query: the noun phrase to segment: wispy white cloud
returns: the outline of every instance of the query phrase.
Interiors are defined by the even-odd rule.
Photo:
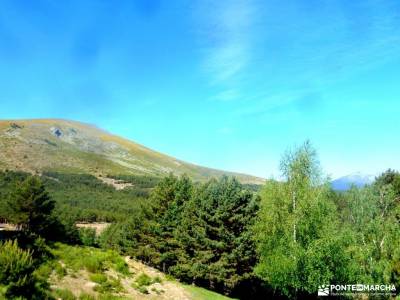
[[[224,101],[231,100],[240,97],[240,92],[237,87],[238,79],[244,72],[251,59],[252,49],[252,29],[257,18],[257,11],[255,1],[249,0],[238,0],[234,1],[200,1],[197,18],[198,20],[200,43],[204,58],[202,65],[203,70],[209,78],[209,83],[213,86],[217,87],[220,91],[212,98]]]
[[[280,107],[300,111],[299,106],[314,107],[324,99],[306,96],[320,93],[332,84],[353,78],[382,65],[400,59],[400,36],[397,29],[400,24],[399,6],[397,0],[377,0],[346,2],[317,2],[311,5],[308,1],[290,2],[263,2],[255,0],[223,0],[219,1],[200,1],[196,17],[200,48],[203,54],[202,71],[206,75],[214,93],[210,100],[229,101],[245,98],[247,106],[253,106],[254,110],[264,111],[274,107]],[[297,99],[308,99],[303,101]]]
[[[217,93],[215,96],[211,97],[211,101],[212,100],[224,101],[225,102],[234,100],[240,97],[240,93],[238,89],[232,88],[231,89],[227,88]]]

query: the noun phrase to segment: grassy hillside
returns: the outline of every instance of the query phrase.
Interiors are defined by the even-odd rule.
[[[263,179],[242,174],[233,173],[207,168],[184,162],[152,150],[133,142],[108,133],[91,125],[65,120],[10,120],[0,121],[0,169],[21,170],[31,172],[55,171],[73,173],[87,173],[99,176],[118,175],[122,174],[137,175],[163,176],[170,172],[177,174],[185,173],[197,180],[204,180],[210,177],[218,177],[223,174],[234,175],[243,183],[262,183]]]
[[[135,299],[139,300],[154,299],[174,300],[178,299],[187,300],[227,300],[231,298],[194,286],[184,285],[156,270],[128,257],[122,257],[113,251],[106,251],[90,247],[76,246],[69,246],[59,242],[47,249],[52,258],[43,263],[34,273],[38,278],[49,283],[48,293],[57,299],[67,300],[80,299],[90,300],[101,299]]]

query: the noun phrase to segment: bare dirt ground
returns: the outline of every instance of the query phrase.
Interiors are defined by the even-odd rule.
[[[100,235],[111,223],[103,222],[95,222],[93,223],[76,223],[76,227],[81,228],[91,228],[95,229],[96,233],[96,235]]]
[[[16,231],[17,229],[15,225],[7,223],[0,223],[0,231]]]
[[[124,182],[125,181],[117,180],[112,178],[104,177],[97,176],[98,179],[102,181],[102,182],[106,184],[111,185],[117,190],[121,190],[127,188],[125,187],[129,187],[133,186],[133,184]]]
[[[162,283],[155,283],[151,285],[148,289],[150,293],[149,295],[144,295],[140,293],[136,290],[131,287],[132,283],[128,281],[123,283],[124,286],[129,293],[130,294],[134,295],[134,299],[152,299],[175,300],[188,300],[193,299],[187,291],[177,282],[167,280],[164,274],[155,269],[145,265],[142,263],[125,256],[125,261],[126,261],[130,269],[135,275],[139,275],[143,273],[153,278],[158,277],[162,279]],[[162,292],[158,294],[153,291],[152,288]]]
[[[96,285],[96,283],[90,281],[89,276],[87,272],[82,270],[77,273],[70,275],[64,276],[60,281],[54,273],[50,278],[51,283],[50,287],[53,289],[65,289],[70,290],[77,298],[83,293],[93,295],[93,296],[97,294],[93,289]]]
[[[115,271],[110,270],[105,273],[110,277],[119,278],[124,291],[114,294],[127,299],[148,300],[154,300],[158,299],[163,300],[191,300],[192,298],[188,292],[177,282],[168,280],[164,274],[135,260],[126,257],[125,260],[129,267],[131,274],[130,276],[120,277]],[[83,293],[95,296],[99,294],[93,289],[98,285],[89,279],[89,272],[82,270],[76,273],[68,272],[69,273],[60,280],[55,273],[50,277],[51,287],[53,289],[65,289],[70,290],[77,298]],[[142,274],[145,274],[152,278],[159,277],[161,282],[152,284],[146,287],[148,293],[146,294],[142,293],[133,287],[133,285],[137,277]]]

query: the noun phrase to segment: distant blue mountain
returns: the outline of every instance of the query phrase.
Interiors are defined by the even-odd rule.
[[[332,188],[337,191],[345,191],[351,188],[352,184],[353,185],[357,187],[362,187],[369,184],[373,183],[375,179],[375,175],[367,175],[359,173],[354,173],[349,175],[341,177],[332,181],[331,184]]]

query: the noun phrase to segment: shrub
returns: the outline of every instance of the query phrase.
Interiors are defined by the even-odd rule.
[[[120,273],[124,275],[130,275],[129,267],[128,266],[124,260],[118,256],[119,260],[115,262],[115,270]]]
[[[96,283],[101,284],[107,281],[107,276],[103,274],[97,273],[93,274],[90,275],[90,280]]]
[[[82,269],[85,269],[91,273],[100,273],[107,269],[113,269],[122,274],[126,275],[130,274],[128,265],[127,265],[122,257],[116,252],[111,250],[107,251],[102,250],[90,247],[70,246],[60,243],[56,243],[55,246],[52,250],[52,254],[59,260],[63,261],[69,269],[71,269],[76,272]]]
[[[99,272],[103,270],[103,262],[101,258],[97,256],[93,256],[91,257],[87,257],[85,260],[84,265],[87,270],[88,271],[94,273]]]
[[[55,262],[53,263],[54,269],[59,279],[63,278],[65,275],[66,277],[67,272],[65,268],[58,262]]]
[[[147,286],[151,285],[153,282],[151,278],[147,274],[143,273],[139,275],[135,281],[135,283],[139,286],[137,287]]]
[[[155,283],[161,283],[162,281],[160,277],[158,276],[154,277],[156,278],[151,278],[151,277],[144,273],[141,273],[136,279],[134,283],[133,282],[132,287],[136,289],[140,292],[144,294],[148,294],[149,293],[147,289],[147,287]],[[154,291],[158,294],[161,292],[159,291],[154,288],[152,288],[152,291]]]
[[[96,300],[96,299],[93,295],[85,293],[81,293],[79,297],[79,300]]]
[[[96,277],[95,279],[99,281],[97,286],[95,286],[94,290],[101,293],[114,292],[119,292],[123,290],[123,288],[119,279],[115,278],[107,278],[107,277],[103,275],[104,277],[100,276]],[[103,274],[96,274],[98,275],[102,275]]]
[[[161,283],[162,281],[161,277],[159,276],[155,276],[157,277],[153,278],[153,283]]]
[[[34,270],[34,265],[31,253],[29,250],[26,251],[19,248],[17,241],[10,241],[10,240],[0,245],[0,285],[5,286],[4,291],[6,298],[12,298],[20,296],[25,297],[31,296],[35,294],[35,278],[32,274]]]
[[[45,264],[40,265],[40,267],[34,271],[35,275],[39,278],[43,280],[47,280],[51,274],[53,270],[53,268],[52,264],[48,263],[43,263]]]
[[[97,240],[96,233],[95,229],[91,228],[80,228],[79,231],[79,235],[81,243],[86,246],[96,246],[97,244]]]
[[[54,261],[48,261],[40,265],[34,272],[35,275],[40,279],[44,281],[46,281],[50,276],[53,271],[57,274],[58,278],[60,279],[67,275],[67,271],[66,270],[60,263],[61,262],[56,261],[52,260]]]
[[[76,298],[73,293],[69,290],[65,289],[56,289],[54,292],[54,293],[57,298],[57,299],[68,300],[75,300]]]
[[[152,287],[151,290],[152,291],[156,293],[157,295],[161,295],[164,291],[165,290],[160,290],[154,287]]]
[[[146,287],[142,286],[138,288],[138,291],[144,294],[149,294],[149,293]]]

